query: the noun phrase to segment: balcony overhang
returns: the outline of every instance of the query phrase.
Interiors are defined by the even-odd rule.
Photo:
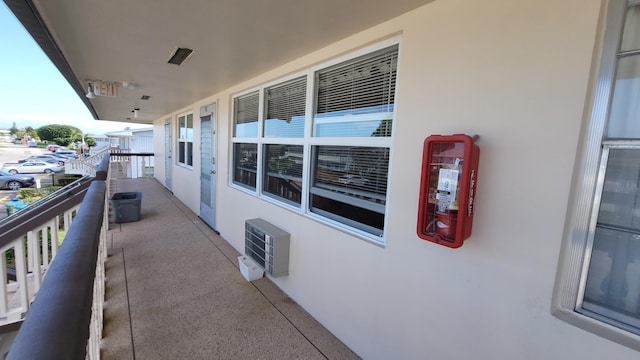
[[[373,0],[279,0],[267,2],[237,1],[166,1],[142,0],[133,2],[68,0],[45,1],[41,0],[4,0],[8,6],[78,94],[95,119],[147,123],[301,56],[428,3],[434,0],[399,0],[395,1]],[[194,50],[180,67],[167,62],[179,47]],[[100,95],[91,99],[86,97],[88,84],[94,81],[107,84]]]

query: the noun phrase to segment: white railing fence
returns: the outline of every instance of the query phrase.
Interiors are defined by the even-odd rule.
[[[1,353],[0,357],[9,359],[76,358],[99,359],[103,325],[103,309],[105,290],[105,263],[107,255],[106,241],[109,220],[108,213],[109,158],[103,156],[103,161],[98,165],[95,178],[77,183],[75,188],[55,198],[53,209],[24,209],[13,215],[14,219],[7,218],[0,226],[0,234],[4,239],[13,238],[10,242],[0,240],[0,269],[15,266],[15,273],[0,271],[0,280],[4,281],[0,289],[0,324],[24,320],[8,353]],[[65,231],[63,247],[57,246],[61,231]],[[56,209],[65,209],[61,213]]]
[[[97,167],[105,156],[110,155],[113,177],[120,178],[132,178],[149,177],[153,176],[154,162],[154,153],[133,153],[131,149],[109,148],[105,148],[85,159],[69,160],[65,162],[65,174],[75,174],[87,176],[95,176]]]
[[[0,249],[0,269],[7,269],[7,271],[0,271],[0,314],[0,326],[21,321],[29,309],[31,302],[40,288],[44,277],[51,262],[58,252],[60,233],[67,233],[80,205],[76,205],[72,208],[18,237]]]

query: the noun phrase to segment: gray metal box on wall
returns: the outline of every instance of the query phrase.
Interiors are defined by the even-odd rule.
[[[270,223],[260,218],[250,219],[245,221],[245,254],[251,258],[264,268],[267,273],[274,277],[288,275],[289,269],[289,256],[290,234]]]

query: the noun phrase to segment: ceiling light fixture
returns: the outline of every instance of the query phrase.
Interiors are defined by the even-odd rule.
[[[177,48],[171,57],[168,61],[168,63],[178,65],[182,65],[190,56],[193,52],[194,51],[193,49],[185,48]]]
[[[137,86],[137,84],[124,81],[122,83],[123,88],[130,89],[135,89]]]
[[[134,115],[134,118],[138,118],[139,112],[140,109],[138,108],[136,108],[132,111]]]
[[[90,99],[94,99],[95,97],[94,90],[93,92],[93,87],[91,83],[88,83],[88,85],[86,97]]]

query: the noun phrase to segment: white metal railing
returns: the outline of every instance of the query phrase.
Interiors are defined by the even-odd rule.
[[[88,157],[74,160],[65,160],[65,174],[73,174],[87,176],[95,176],[97,168],[100,163],[105,156],[107,156],[112,149],[108,148],[105,148],[100,150],[94,154]]]
[[[70,190],[66,194],[56,197],[52,209],[24,209],[17,213],[0,231],[4,238],[0,252],[0,264],[6,269],[8,254],[12,253],[15,265],[15,280],[8,285],[8,273],[0,271],[0,280],[4,281],[0,289],[0,307],[7,322],[24,320],[8,354],[0,354],[0,358],[16,359],[35,358],[76,358],[99,359],[103,325],[103,310],[105,290],[105,263],[107,255],[106,243],[109,218],[108,212],[109,159],[105,158],[99,166],[95,177],[77,185],[76,191]],[[58,250],[59,229],[65,229],[64,246]],[[36,295],[39,300],[31,304]],[[66,209],[61,214],[58,209]],[[7,242],[7,238],[16,240]],[[76,335],[69,339],[69,334]]]
[[[9,279],[11,271],[0,271],[0,314],[0,326],[21,321],[28,310],[33,299],[40,288],[47,269],[58,252],[60,231],[68,231],[80,205],[76,206],[51,219],[46,223],[35,228],[20,236],[0,249],[0,269],[15,269],[15,279]]]
[[[105,286],[106,278],[105,267],[105,263],[107,259],[107,233],[109,221],[109,214],[108,210],[109,202],[109,176],[107,176],[106,182],[107,190],[105,193],[103,218],[102,225],[100,232],[100,237],[93,289],[93,296],[91,317],[89,331],[89,338],[87,342],[87,346],[86,359],[96,360],[100,359],[100,344],[103,334],[104,312]]]
[[[96,170],[98,165],[108,153],[111,158],[111,165],[114,177],[119,178],[131,178],[148,177],[153,176],[154,162],[154,153],[133,153],[131,149],[109,148],[104,148],[93,155],[85,159],[69,160],[65,162],[65,174],[75,174],[89,176],[95,176]]]
[[[134,179],[142,177],[152,177],[154,174],[154,153],[135,153],[130,149],[111,149],[111,176],[118,178],[129,178]]]

